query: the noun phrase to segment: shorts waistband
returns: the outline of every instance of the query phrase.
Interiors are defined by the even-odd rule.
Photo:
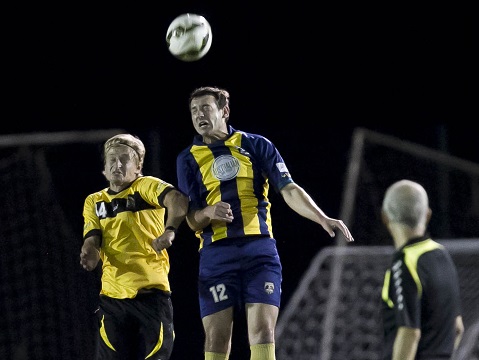
[[[141,288],[143,289],[139,289],[137,293],[138,295],[157,294],[164,295],[165,297],[169,297],[171,294],[171,292],[167,292],[160,289],[154,288]]]

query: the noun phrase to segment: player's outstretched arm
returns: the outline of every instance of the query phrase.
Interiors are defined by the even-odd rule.
[[[321,225],[326,232],[333,238],[335,235],[335,230],[340,230],[343,234],[347,241],[352,242],[354,239],[346,225],[340,220],[328,217],[319,207],[304,189],[295,183],[290,183],[280,190],[281,194],[288,206],[300,215]]]

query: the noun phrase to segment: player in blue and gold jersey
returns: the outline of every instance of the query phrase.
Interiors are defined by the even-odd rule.
[[[141,359],[166,360],[170,358],[174,343],[173,309],[170,296],[171,291],[168,277],[170,266],[167,250],[171,245],[176,235],[176,230],[185,218],[188,207],[188,198],[170,184],[158,178],[150,176],[143,176],[142,171],[145,154],[145,147],[139,138],[129,134],[119,134],[107,140],[104,145],[104,174],[109,183],[109,187],[89,195],[85,200],[83,209],[84,225],[83,235],[84,239],[79,261],[85,270],[93,271],[101,260],[102,265],[101,288],[98,314],[100,328],[98,359]]]
[[[396,182],[387,189],[382,206],[382,219],[393,239],[396,250],[393,255],[391,267],[386,271],[382,293],[384,320],[384,360],[403,360],[426,359],[430,360],[451,359],[454,351],[458,346],[464,331],[460,302],[459,279],[455,265],[447,249],[430,238],[427,232],[427,225],[432,215],[426,191],[419,183],[404,179]]]
[[[319,224],[333,237],[336,229],[341,231],[349,242],[354,240],[344,222],[327,216],[304,190],[294,182],[282,157],[271,141],[260,135],[239,131],[227,124],[230,115],[229,94],[226,90],[213,87],[201,87],[192,92],[189,101],[192,122],[197,133],[192,144],[181,152],[177,158],[178,189],[190,197],[190,208],[187,218],[188,224],[199,239],[199,294],[200,310],[205,333],[205,360],[227,360],[231,349],[234,309],[245,307],[251,358],[257,360],[275,360],[275,329],[280,305],[282,274],[282,269],[272,229],[271,206],[268,195],[270,185],[280,193],[289,207],[299,214]]]

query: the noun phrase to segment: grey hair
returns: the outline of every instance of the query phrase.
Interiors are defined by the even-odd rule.
[[[386,191],[382,205],[382,210],[391,222],[403,224],[413,228],[427,223],[427,219],[429,208],[429,202],[427,192],[419,183],[409,180],[403,179],[392,184]]]

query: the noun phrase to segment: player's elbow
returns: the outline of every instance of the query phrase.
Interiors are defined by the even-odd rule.
[[[203,229],[205,225],[203,225],[197,221],[196,216],[196,211],[192,211],[188,213],[186,217],[186,221],[191,230],[195,231],[195,232]]]

